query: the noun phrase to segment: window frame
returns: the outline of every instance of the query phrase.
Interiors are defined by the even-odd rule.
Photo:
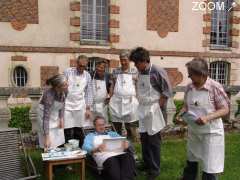
[[[80,17],[81,21],[80,22],[80,44],[93,45],[102,45],[104,46],[109,45],[109,39],[110,29],[109,25],[110,13],[109,8],[110,2],[109,0],[105,0],[107,4],[107,7],[105,7],[107,11],[105,15],[103,13],[102,15],[102,10],[101,8],[101,13],[100,15],[96,13],[97,9],[97,4],[96,2],[100,0],[87,0],[89,1],[93,1],[93,3],[92,14],[91,14],[87,13],[87,16],[91,16],[92,15],[92,24],[93,26],[91,30],[92,30],[94,34],[93,35],[91,38],[85,38],[86,35],[83,35],[83,24],[86,23],[86,24],[89,22],[84,22],[83,19],[83,9],[85,5],[83,3],[84,0],[81,0],[81,4]],[[98,15],[105,16],[106,16],[106,22],[104,22],[105,26],[101,34],[103,37],[104,31],[108,31],[106,32],[106,38],[104,39],[97,39],[97,30],[96,26],[98,22],[97,23],[97,19]]]
[[[218,59],[220,60],[216,60],[209,63],[209,74],[210,78],[211,78],[216,81],[223,85],[227,85],[226,86],[230,84],[230,77],[231,63],[228,62],[224,60]],[[224,80],[219,77],[220,75],[221,77],[221,69],[220,70],[221,63],[224,67],[224,74],[222,74],[225,78],[224,79],[225,83],[221,82]],[[216,67],[212,67],[210,66],[214,65],[215,63]],[[215,75],[212,74],[215,73]],[[215,78],[213,77],[216,76]],[[214,68],[214,72],[213,70]]]
[[[22,65],[17,65],[12,68],[11,78],[12,84],[15,86],[13,87],[17,87],[22,88],[27,86],[29,82],[30,78],[29,77],[29,73],[27,68]],[[17,79],[18,78],[19,80],[18,76],[17,78],[16,76],[15,72],[17,68],[20,68],[25,71],[22,72],[26,75],[23,75],[26,77],[20,77],[20,79],[23,78],[24,78],[24,85],[18,85]]]
[[[211,18],[211,24],[210,43],[210,49],[223,50],[229,50],[231,46],[231,37],[230,33],[231,25],[230,23],[231,11],[228,11],[229,8],[233,1],[231,0],[227,0],[226,6],[224,9],[224,15],[222,15],[222,10],[218,10],[216,7],[213,11],[212,9]],[[221,21],[222,23],[222,21],[226,22],[226,31],[223,31],[221,32],[219,26],[218,26]],[[217,2],[224,2],[224,0],[212,0],[216,3]],[[222,44],[220,43],[221,39],[223,41],[224,39],[225,38],[226,43],[224,44]],[[220,33],[225,34],[223,33],[227,34],[225,36],[227,37],[220,37]],[[214,29],[214,24],[217,24],[216,31]],[[217,43],[213,44],[213,38],[215,38],[216,42]],[[216,18],[214,18],[214,13],[218,14]],[[212,33],[216,33],[216,37],[213,37]],[[220,17],[221,15],[222,17],[222,18]],[[224,19],[225,18],[227,19]],[[214,22],[215,21],[217,22]]]

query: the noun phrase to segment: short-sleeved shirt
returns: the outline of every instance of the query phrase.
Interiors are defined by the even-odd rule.
[[[146,74],[144,75],[150,74],[150,84],[151,82],[152,87],[162,95],[168,98],[170,98],[172,95],[172,89],[167,73],[164,69],[152,64],[152,67],[149,63],[149,65],[144,72],[139,73],[142,74]],[[150,67],[151,68],[151,72],[150,69]],[[150,73],[149,72],[150,70]]]
[[[83,74],[80,74],[76,67],[72,67],[74,68],[69,68],[64,71],[64,75],[66,76],[67,80],[69,76],[85,76],[87,80],[87,85],[85,89],[85,102],[87,106],[91,106],[93,102],[93,94],[92,87],[91,78],[90,74],[86,71],[84,70]]]
[[[207,78],[206,82],[205,83],[201,89],[200,87],[201,91],[203,89],[209,92],[210,100],[210,102],[215,108],[217,110],[223,107],[230,107],[230,102],[228,97],[224,90],[223,86],[221,84],[210,78]],[[196,87],[192,84],[194,83],[190,83],[189,85],[188,83],[185,93],[184,98],[184,102],[188,102],[186,100],[188,92],[195,88]],[[185,105],[186,107],[186,104]]]
[[[88,153],[92,153],[91,152],[94,148],[94,147],[93,143],[94,139],[95,136],[104,135],[109,135],[111,137],[119,137],[121,136],[117,133],[113,131],[108,131],[110,132],[101,133],[101,134],[97,132],[91,133],[90,133],[85,137],[84,142],[82,148],[82,149],[87,151]]]
[[[64,102],[62,103],[64,104],[66,95],[63,93],[58,94],[56,91],[51,88],[49,88],[43,92],[42,98],[40,100],[40,104],[44,105],[43,106],[43,130],[44,134],[48,134],[49,132],[49,120],[51,111],[51,107],[53,106],[54,101]],[[59,112],[59,118],[63,118],[64,116],[64,105],[63,107]]]
[[[95,78],[93,79],[100,80],[104,80],[106,83],[106,88],[109,94],[109,90],[111,85],[110,74],[109,73],[105,73],[103,77],[101,78],[99,77],[97,73],[93,72],[91,75],[92,79]]]
[[[112,83],[116,82],[117,76],[119,74],[132,74],[133,80],[136,81],[138,73],[137,69],[133,67],[129,68],[127,71],[123,71],[121,67],[117,67],[119,68],[114,69],[112,73],[112,78],[113,82]]]

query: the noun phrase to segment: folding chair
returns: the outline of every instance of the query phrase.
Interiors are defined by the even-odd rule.
[[[0,127],[0,179],[3,180],[21,180],[38,179],[36,178],[40,176],[36,173],[36,171],[35,167],[30,157],[26,153],[23,142],[20,129],[13,128],[9,128],[1,129]]]

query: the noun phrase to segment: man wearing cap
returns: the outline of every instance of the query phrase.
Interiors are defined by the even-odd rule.
[[[114,126],[118,133],[123,135],[122,133],[122,129],[126,128],[127,137],[134,141],[136,141],[136,128],[137,126],[135,122],[138,120],[137,115],[138,101],[136,97],[136,89],[137,71],[135,68],[131,68],[130,65],[129,58],[128,60],[129,52],[125,50],[120,52],[120,61],[121,67],[117,68],[113,70],[112,79],[112,84],[110,90],[110,95],[111,97],[109,105],[110,112],[112,121]]]

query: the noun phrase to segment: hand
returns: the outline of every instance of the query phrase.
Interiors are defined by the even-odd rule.
[[[46,135],[44,138],[44,151],[46,151],[50,148],[51,144],[49,135]]]
[[[179,115],[180,113],[175,117],[176,123],[177,124],[186,126],[188,124],[184,121],[183,120]]]
[[[105,105],[109,104],[110,100],[110,98],[106,98],[105,101]]]
[[[124,150],[128,148],[129,146],[129,142],[127,141],[123,141],[122,143],[122,147]]]
[[[62,118],[60,120],[59,127],[60,129],[64,128],[64,122]]]
[[[166,104],[168,99],[166,97],[162,96],[161,96],[159,100],[159,104],[160,108],[163,108],[165,104]]]
[[[86,109],[85,116],[86,119],[91,119],[91,115],[92,115],[91,111],[88,109]]]
[[[101,152],[105,151],[106,147],[106,145],[104,144],[102,144],[98,146],[98,151]]]
[[[196,123],[199,125],[204,125],[208,123],[208,120],[206,116],[204,116],[199,118],[196,120]]]

